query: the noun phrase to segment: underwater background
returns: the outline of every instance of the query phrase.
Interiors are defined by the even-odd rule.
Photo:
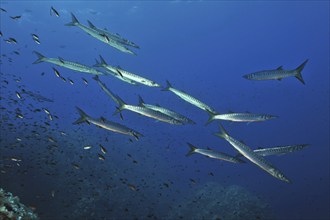
[[[1,28],[0,147],[0,187],[19,197],[21,202],[33,209],[41,219],[305,219],[329,219],[329,44],[329,1],[215,1],[172,1],[166,2],[136,1],[1,1]],[[212,134],[219,131],[218,120],[206,126],[208,114],[172,94],[153,87],[130,85],[111,76],[99,76],[109,89],[131,104],[138,105],[138,94],[148,103],[159,104],[187,116],[195,121],[196,125],[174,125],[156,121],[129,111],[122,111],[123,121],[116,113],[116,104],[106,95],[89,74],[77,72],[49,63],[31,64],[38,58],[32,51],[38,51],[45,56],[78,62],[92,67],[100,54],[110,64],[144,76],[164,86],[167,79],[176,88],[184,91],[211,106],[219,112],[251,112],[272,114],[280,117],[265,122],[249,123],[222,122],[228,133],[253,149],[298,144],[310,144],[306,149],[284,155],[266,157],[269,161],[289,177],[292,183],[288,184],[273,177],[250,162],[235,164],[194,154],[188,157],[188,142],[202,148],[210,148],[232,155],[238,154],[229,143]],[[141,49],[133,49],[137,56],[121,52],[90,36],[77,27],[64,26],[71,21],[71,11],[84,26],[89,19],[95,26],[117,33],[139,45]],[[143,133],[139,140],[87,124],[73,125],[79,117],[76,105],[95,118],[102,117],[128,126]],[[243,78],[244,74],[276,68],[282,65],[284,69],[296,69],[305,59],[309,59],[302,73],[306,86],[292,76],[279,81],[250,81]],[[57,69],[66,81],[56,76],[52,67]],[[37,34],[40,43],[36,43],[30,34]],[[59,17],[50,11],[52,7],[58,11]],[[101,144],[108,152],[102,152]]]

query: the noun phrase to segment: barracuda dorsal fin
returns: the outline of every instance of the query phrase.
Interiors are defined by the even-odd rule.
[[[103,123],[104,122],[107,120],[102,116],[101,115],[100,119]]]
[[[138,98],[139,96],[139,106],[144,106],[144,102],[145,103],[141,96],[139,94]]]
[[[91,23],[88,19],[87,21],[90,28],[95,29],[96,28],[92,23],[92,21]]]
[[[283,70],[283,66],[281,66],[283,65],[279,66],[276,70]]]

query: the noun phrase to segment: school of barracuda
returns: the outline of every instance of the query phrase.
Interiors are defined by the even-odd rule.
[[[122,119],[121,111],[126,110],[131,111],[150,118],[166,123],[177,125],[192,125],[196,124],[193,120],[171,109],[168,109],[159,105],[147,104],[139,95],[139,104],[135,105],[126,103],[117,92],[111,91],[99,77],[114,77],[123,82],[136,86],[141,85],[151,87],[156,90],[163,91],[170,91],[179,98],[204,111],[209,117],[207,124],[215,120],[248,123],[266,121],[272,119],[276,120],[277,116],[271,114],[240,112],[220,113],[207,104],[187,93],[177,88],[173,87],[168,80],[165,87],[160,84],[139,74],[132,72],[134,70],[125,70],[119,67],[109,65],[101,55],[99,55],[100,61],[96,60],[96,64],[93,67],[67,60],[61,57],[51,58],[38,51],[34,51],[38,59],[32,64],[38,64],[44,62],[81,73],[92,74],[95,81],[110,99],[117,105],[115,113],[119,113]],[[224,127],[219,123],[220,132],[214,135],[225,140],[237,151],[238,155],[230,155],[208,148],[199,148],[188,142],[189,150],[186,156],[194,154],[200,154],[207,157],[234,163],[245,163],[249,161],[274,177],[290,184],[291,180],[283,174],[283,172],[267,161],[265,157],[271,155],[281,155],[300,150],[308,146],[307,144],[280,146],[255,149],[247,145],[228,134]],[[140,46],[118,34],[113,33],[105,29],[99,28],[90,21],[87,21],[88,25],[81,24],[73,13],[71,13],[72,21],[65,26],[76,27],[90,36],[117,50],[118,51],[132,55],[138,55],[131,49],[140,49]],[[76,108],[80,117],[73,124],[79,124],[85,122],[110,131],[131,136],[138,140],[147,134],[141,134],[138,130],[138,124],[135,129],[130,128],[123,124],[106,119],[103,117],[95,118],[85,113],[83,109],[77,106]],[[305,66],[308,60],[307,60],[295,69],[291,70],[283,70],[282,66],[272,70],[266,70],[244,75],[243,77],[249,80],[281,80],[285,78],[293,76],[297,78],[301,83],[305,84],[301,73]],[[50,99],[26,90],[21,91],[39,100],[52,101]],[[60,18],[60,14],[52,6],[50,14]],[[61,76],[59,71],[53,66],[52,68],[56,75],[64,81],[67,80]],[[38,44],[42,43],[37,35],[32,33],[32,38]],[[9,38],[4,41],[10,44],[15,44],[18,42],[13,38]],[[98,159],[103,160],[106,159],[100,154]],[[101,147],[102,153],[106,152],[105,148]],[[52,118],[51,114],[45,110],[49,117]],[[89,145],[83,149],[90,149]],[[20,93],[16,94],[20,99]],[[75,83],[69,79],[71,84]],[[87,85],[87,80],[83,79]]]

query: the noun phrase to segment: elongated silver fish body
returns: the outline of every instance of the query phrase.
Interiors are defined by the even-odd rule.
[[[157,120],[172,124],[180,125],[184,124],[182,122],[175,119],[165,114],[148,108],[140,106],[137,106],[124,104],[122,107],[122,109],[126,109],[140,114],[151,118],[157,119]]]
[[[124,38],[117,34],[113,33],[110,32],[104,29],[102,29],[98,28],[89,21],[88,20],[89,27],[97,31],[102,34],[107,36],[111,39],[117,42],[117,43],[132,47],[139,48],[139,46],[135,44],[135,43],[128,40]]]
[[[220,124],[220,127],[221,133],[216,133],[215,135],[225,139],[228,142],[241,154],[246,158],[256,165],[276,178],[286,182],[290,183],[290,180],[279,170],[267,161],[261,156],[254,152],[251,148],[239,141],[228,135],[224,129]]]
[[[180,121],[185,124],[195,124],[195,122],[185,116],[171,110],[164,108],[160,106],[157,106],[143,103],[143,106],[148,108],[165,114],[179,121]]]
[[[280,146],[268,148],[258,149],[254,150],[255,153],[261,156],[279,155],[281,155],[301,150],[310,145],[307,144],[302,144],[298,145],[294,145],[284,146]]]
[[[124,79],[138,83],[151,87],[160,87],[160,85],[153,81],[138,75],[132,73],[122,69],[114,67],[105,63],[104,59],[100,56],[101,60],[101,62],[100,64],[96,64],[97,66],[101,66],[107,70],[110,71],[116,75],[116,77],[120,79],[120,77]]]
[[[244,75],[243,77],[249,80],[280,80],[287,77],[293,76],[297,78],[301,83],[305,84],[305,83],[301,74],[301,72],[304,68],[305,65],[308,61],[308,59],[304,61],[300,66],[293,70],[284,70],[281,66],[276,69],[270,70],[265,70],[256,72],[249,74]]]
[[[246,162],[236,157],[231,156],[227,154],[221,152],[215,151],[211,149],[204,149],[198,148],[193,145],[189,143],[187,143],[190,148],[189,152],[185,155],[188,156],[189,156],[195,153],[196,153],[212,158],[229,162],[236,163],[244,163]]]
[[[65,25],[70,26],[77,26],[91,36],[113,47],[123,52],[128,53],[133,55],[137,55],[135,53],[122,45],[113,40],[108,38],[98,31],[92,28],[90,28],[80,23],[75,16],[71,13],[72,18],[72,22]]]
[[[264,121],[278,117],[276,116],[265,114],[246,113],[229,113],[227,114],[222,114],[214,115],[213,119],[224,120],[238,122],[253,122]]]
[[[167,82],[167,87],[162,90],[165,91],[170,91],[172,92],[179,97],[189,103],[205,111],[210,112],[213,114],[217,114],[217,112],[209,106],[208,105],[204,103],[192,96],[184,92],[177,89],[173,88],[169,82],[168,80]]]
[[[95,69],[82,64],[61,59],[55,58],[48,58],[41,54],[41,53],[34,51],[34,52],[38,57],[38,59],[32,64],[36,64],[42,62],[47,62],[52,63],[59,66],[76,71],[81,72],[87,73],[95,75],[108,75]]]
[[[114,132],[123,134],[133,136],[138,139],[139,136],[143,136],[140,133],[126,126],[115,122],[109,121],[103,118],[97,119],[93,118],[88,115],[82,110],[80,108],[76,107],[80,115],[80,118],[73,123],[75,124],[79,124],[85,122],[87,122],[98,126],[104,129],[109,130]]]

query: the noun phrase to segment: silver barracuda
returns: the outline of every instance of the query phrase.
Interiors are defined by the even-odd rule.
[[[267,114],[263,114],[247,113],[236,113],[218,114],[214,114],[210,112],[208,112],[210,116],[206,124],[208,124],[214,120],[223,120],[237,122],[249,122],[247,123],[253,122],[257,122],[264,121],[272,119],[279,117],[277,116]]]
[[[124,102],[119,96],[116,96],[117,100],[118,101],[115,101],[119,103],[119,107],[117,109],[116,113],[120,112],[125,109],[130,111],[135,112],[144,116],[156,119],[156,120],[172,124],[179,125],[183,125],[183,122],[171,117],[171,116],[165,114],[161,112],[150,109],[146,107],[141,106],[129,105]]]
[[[226,161],[234,163],[244,163],[246,162],[236,157],[234,157],[224,153],[212,150],[213,149],[204,149],[198,148],[193,145],[189,143],[187,143],[190,148],[189,152],[185,155],[188,156],[189,156],[195,153],[198,153],[205,156],[212,158]]]
[[[33,52],[38,56],[38,59],[32,64],[37,64],[42,62],[46,62],[55,64],[62,67],[76,71],[81,72],[97,75],[108,75],[95,69],[82,64],[65,60],[61,58],[48,58],[36,51]]]
[[[219,125],[220,127],[220,133],[215,133],[215,135],[226,140],[228,142],[241,154],[246,158],[256,165],[276,178],[286,182],[289,183],[291,182],[283,173],[272,165],[261,156],[254,152],[251,148],[239,141],[228,135],[228,134],[222,126],[223,125]]]
[[[177,120],[182,122],[184,124],[196,124],[195,122],[185,116],[168,109],[162,107],[158,105],[154,105],[146,104],[143,100],[141,96],[139,96],[139,106],[143,106],[148,108],[165,114]]]
[[[249,74],[244,75],[243,77],[249,80],[280,80],[287,77],[293,76],[297,78],[301,83],[305,84],[305,83],[301,74],[302,70],[304,69],[305,65],[308,61],[308,59],[304,61],[300,66],[293,70],[284,70],[281,66],[276,69],[272,70],[265,70],[256,72]]]
[[[76,120],[73,124],[79,124],[85,122],[96,125],[107,130],[108,130],[119,133],[132,136],[136,138],[137,139],[139,139],[140,136],[144,136],[142,134],[126,126],[115,122],[109,121],[103,118],[97,119],[93,118],[89,116],[82,110],[78,107],[76,107],[77,110],[80,115],[80,118]]]
[[[96,76],[92,78],[98,83],[98,84],[102,89],[112,100],[116,102],[117,105],[119,105],[118,98],[117,100],[116,94],[115,94],[107,88],[105,84],[100,80],[98,76]]]
[[[88,34],[97,39],[119,50],[123,52],[128,53],[133,55],[137,55],[135,53],[124,46],[118,43],[117,42],[96,30],[88,27],[80,23],[77,19],[74,14],[71,13],[72,18],[72,22],[71,22],[65,25],[68,26],[77,26]]]
[[[120,68],[117,68],[107,64],[106,62],[100,54],[100,62],[98,62],[93,66],[98,67],[102,67],[111,72],[112,72],[117,75],[117,78],[121,78],[125,79],[138,83],[151,87],[161,87],[160,85],[153,81],[135,74],[131,73]]]
[[[174,93],[174,94],[178,96],[182,99],[191,104],[199,108],[208,112],[210,112],[214,114],[216,114],[218,113],[209,106],[199,100],[188,94],[182,91],[176,89],[172,87],[172,85],[168,82],[170,81],[165,81],[167,82],[167,86],[161,90],[164,91],[170,91]]]
[[[254,150],[255,153],[261,156],[279,155],[283,155],[289,153],[301,150],[309,146],[308,144],[301,144],[297,145],[281,146],[279,146],[268,148],[263,148]]]
[[[122,37],[118,34],[116,33],[112,33],[106,30],[107,29],[102,29],[98,28],[94,25],[88,20],[87,20],[89,27],[99,32],[104,35],[105,35],[119,43],[124,45],[129,46],[136,48],[140,48],[138,45],[133,42],[126,39]]]

